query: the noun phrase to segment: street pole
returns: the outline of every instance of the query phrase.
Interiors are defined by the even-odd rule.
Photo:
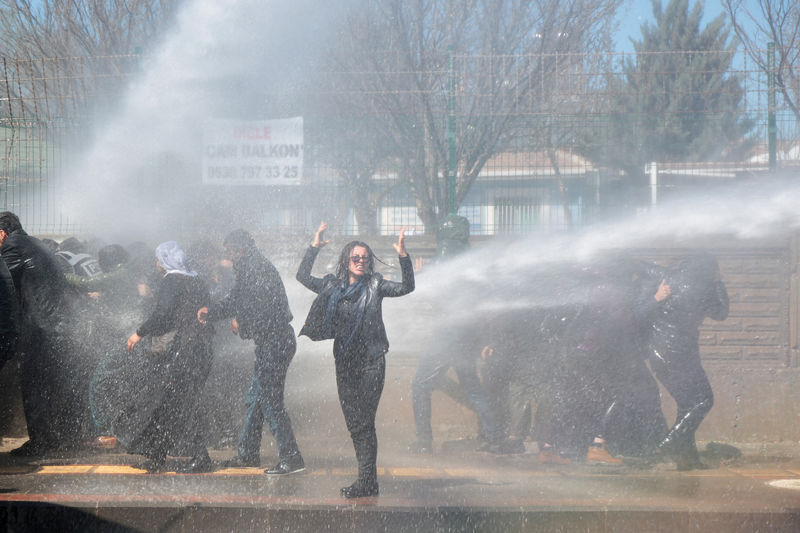
[[[448,164],[448,215],[455,215],[457,210],[456,205],[456,151],[455,128],[455,87],[454,56],[454,49],[451,44],[448,48],[448,112],[447,131],[449,151]]]
[[[771,41],[768,45],[768,54],[767,58],[768,72],[768,132],[769,168],[771,174],[775,172],[777,167],[776,146],[776,136],[777,132],[775,108],[775,43]]]

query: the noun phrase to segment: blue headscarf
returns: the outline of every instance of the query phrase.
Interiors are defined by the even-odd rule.
[[[193,277],[198,275],[195,271],[188,269],[186,254],[177,242],[173,241],[167,241],[158,245],[155,252],[156,258],[161,266],[165,270],[167,274],[176,273]]]

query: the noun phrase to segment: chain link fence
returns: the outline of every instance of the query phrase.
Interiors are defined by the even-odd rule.
[[[800,135],[797,118],[769,85],[769,77],[740,52],[727,62],[729,52],[719,52],[717,64],[734,66],[714,72],[706,52],[666,52],[655,54],[565,55],[546,57],[492,56],[448,56],[425,73],[386,71],[316,72],[317,88],[304,90],[294,105],[306,122],[304,175],[301,184],[252,195],[252,190],[229,193],[242,197],[242,207],[258,213],[254,223],[261,228],[309,232],[323,218],[336,221],[342,233],[394,234],[402,225],[419,234],[426,230],[421,214],[427,207],[438,217],[445,215],[450,177],[458,184],[458,213],[468,218],[474,235],[518,234],[583,228],[621,211],[639,209],[677,193],[699,187],[767,176],[771,172],[800,172]],[[69,187],[67,170],[92,139],[91,118],[114,110],[127,83],[140,71],[139,55],[89,58],[2,59],[0,82],[0,208],[17,212],[32,233],[70,234],[81,230],[58,209],[62,190]],[[457,166],[425,148],[430,139],[420,131],[420,153],[403,153],[402,143],[387,149],[382,137],[370,134],[391,121],[423,125],[437,123],[456,152],[464,146],[481,146],[480,136],[494,127],[503,131],[489,140],[485,156],[472,161],[463,149]],[[674,135],[697,124],[715,124],[721,132],[731,120],[744,125],[740,137],[702,151]],[[681,71],[647,67],[632,91],[631,68],[659,60],[659,56],[671,56],[663,65],[683,64]],[[661,151],[651,158],[638,139],[661,139],[662,146],[683,142],[687,147],[683,159],[680,150]],[[352,159],[372,162],[361,167],[358,181],[347,173],[348,166],[331,155],[346,153]],[[329,101],[332,92],[348,106],[322,112],[315,101]],[[539,77],[526,75],[525,66],[537,61],[551,64]],[[677,89],[665,80],[686,75],[691,79]],[[364,132],[333,140],[330,131]],[[431,178],[426,188],[419,185],[423,174]],[[502,104],[513,97],[513,106]]]

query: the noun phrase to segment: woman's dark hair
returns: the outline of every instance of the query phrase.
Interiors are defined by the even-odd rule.
[[[87,248],[86,243],[75,237],[69,237],[62,241],[59,246],[59,251],[66,251],[72,253],[78,254],[87,252]]]
[[[339,259],[336,272],[336,277],[341,280],[348,279],[349,271],[350,257],[354,248],[357,247],[362,247],[366,249],[369,256],[369,261],[367,262],[365,275],[368,279],[373,273],[375,256],[371,248],[366,243],[359,241],[350,241],[342,250]]]
[[[154,262],[155,258],[154,250],[144,243],[139,240],[128,245],[126,249],[130,257],[128,265],[128,268],[138,276],[145,276],[155,270]]]
[[[223,246],[229,246],[241,250],[255,248],[255,241],[250,233],[243,229],[237,229],[230,232],[225,238],[223,242]]]
[[[130,258],[130,254],[119,244],[110,244],[99,249],[98,254],[98,263],[102,271],[106,273],[127,262]]]
[[[48,238],[44,238],[40,241],[53,253],[54,253],[58,251],[59,243],[56,241],[52,239]]]
[[[719,264],[717,259],[713,254],[703,251],[698,251],[686,257],[679,262],[678,267],[678,271],[682,273],[686,279],[700,286],[706,286],[714,281],[717,277],[719,273]]]

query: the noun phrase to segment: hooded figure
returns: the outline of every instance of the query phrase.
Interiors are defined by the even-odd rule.
[[[667,271],[662,283],[667,285],[671,293],[659,303],[652,295],[656,293],[655,282],[646,289],[643,297],[649,320],[647,347],[648,358],[653,372],[677,403],[677,415],[675,423],[659,446],[666,453],[674,458],[679,470],[686,470],[706,468],[700,461],[695,440],[695,433],[700,424],[713,405],[713,392],[700,360],[699,347],[699,327],[707,316],[718,321],[726,320],[729,309],[729,300],[725,285],[722,281],[716,258],[709,253],[700,253],[681,261],[677,267]]]

